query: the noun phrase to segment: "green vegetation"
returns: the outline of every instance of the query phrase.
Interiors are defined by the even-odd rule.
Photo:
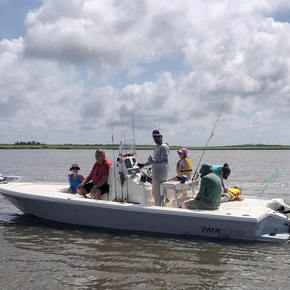
[[[82,145],[78,144],[66,144],[50,145],[38,142],[33,141],[29,142],[20,142],[18,141],[13,144],[0,144],[0,149],[62,149],[66,150],[91,149],[89,150],[104,149],[110,150],[114,149],[117,150],[119,144],[111,145],[113,144],[86,144]],[[275,145],[253,144],[245,144],[243,145],[221,146],[209,146],[206,150],[290,150],[290,145]],[[175,146],[170,146],[170,150],[177,150],[181,148],[181,147],[185,147],[189,150],[202,150],[205,148],[203,147],[179,146],[173,145]],[[138,150],[153,150],[154,145],[137,145],[136,148]]]

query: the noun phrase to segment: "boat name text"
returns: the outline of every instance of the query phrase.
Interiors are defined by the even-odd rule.
[[[243,236],[247,233],[245,231],[239,230],[226,229],[210,227],[206,227],[200,226],[201,230],[201,232],[216,233],[217,233],[223,236],[225,235],[228,236]]]

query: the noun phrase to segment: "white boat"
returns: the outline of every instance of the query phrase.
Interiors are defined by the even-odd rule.
[[[146,180],[148,176],[137,165],[134,143],[132,139],[126,139],[121,141],[117,160],[114,166],[110,168],[109,181],[110,189],[109,193],[102,195],[102,200],[89,199],[67,193],[67,184],[31,183],[13,182],[14,178],[2,178],[0,185],[0,193],[21,211],[48,220],[78,225],[126,230],[206,237],[259,241],[288,242],[290,222],[288,218],[290,207],[284,203],[282,199],[273,199],[249,197],[244,197],[244,201],[234,201],[222,203],[218,210],[188,210],[182,207],[184,200],[191,198],[198,185],[198,181],[188,181],[183,184],[179,182],[166,182],[161,185],[161,190],[170,201],[159,207],[154,205],[151,184]],[[132,144],[128,150],[128,143]]]

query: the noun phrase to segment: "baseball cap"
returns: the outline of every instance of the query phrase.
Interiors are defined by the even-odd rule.
[[[162,136],[161,131],[157,129],[155,130],[153,130],[152,135],[152,137],[155,137]]]

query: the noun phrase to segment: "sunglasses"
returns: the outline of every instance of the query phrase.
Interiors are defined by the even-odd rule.
[[[72,168],[72,170],[80,170],[77,168]]]

